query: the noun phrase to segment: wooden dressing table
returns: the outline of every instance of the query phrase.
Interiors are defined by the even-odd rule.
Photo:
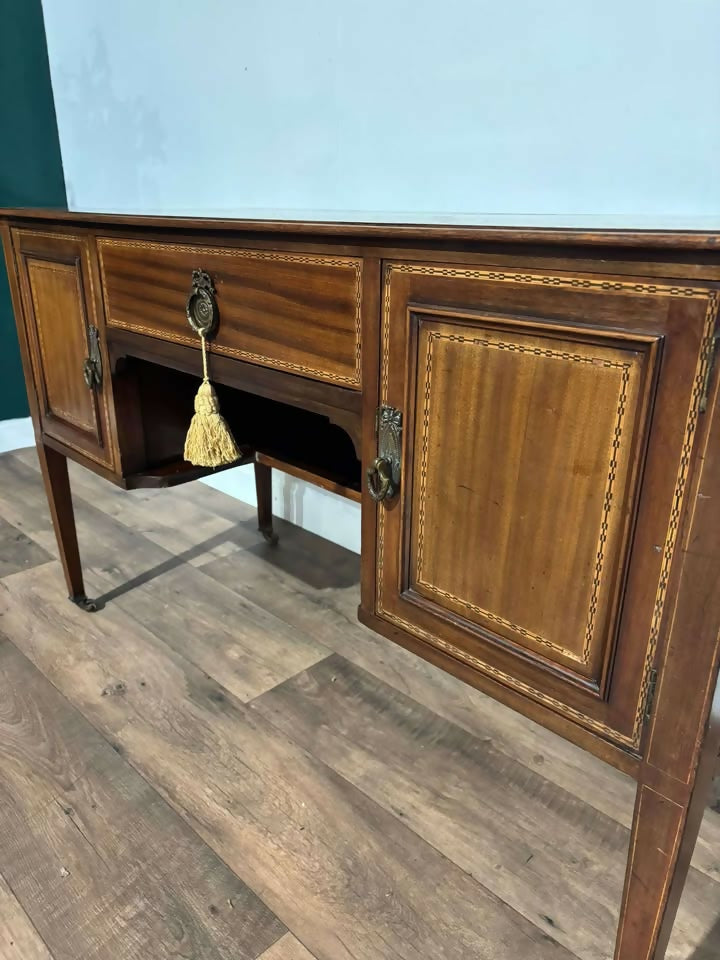
[[[181,459],[200,370],[199,341],[187,324],[185,308],[194,269],[212,277],[220,320],[210,353],[210,374],[245,461],[256,463],[261,530],[272,539],[269,477],[276,466],[362,502],[362,600],[359,616],[364,623],[637,778],[638,792],[615,960],[662,960],[720,751],[720,408],[717,364],[720,232],[370,224],[113,216],[7,209],[0,222],[40,460],[69,593],[87,609],[65,458],[72,458],[121,486],[174,485],[204,474]]]

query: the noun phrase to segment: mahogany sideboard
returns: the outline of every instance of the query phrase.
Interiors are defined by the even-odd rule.
[[[210,350],[210,375],[245,462],[256,463],[261,529],[272,538],[268,471],[277,465],[362,502],[362,622],[637,778],[638,788],[615,960],[662,960],[668,940],[720,749],[720,406],[717,364],[720,233],[371,224],[136,217],[6,209],[0,222],[40,461],[70,597],[86,606],[67,470],[68,456],[121,486],[172,485],[203,474],[181,457],[200,372],[199,340],[185,318],[193,270],[211,277],[220,322]]]

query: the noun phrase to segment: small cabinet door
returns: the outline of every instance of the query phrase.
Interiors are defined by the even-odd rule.
[[[43,435],[57,440],[86,457],[104,466],[113,467],[113,459],[108,418],[108,386],[93,286],[92,269],[87,238],[71,237],[15,229],[13,238],[23,303],[24,331],[34,379],[40,425]]]
[[[453,659],[474,670],[479,686],[503,686],[629,750],[639,747],[651,674],[667,609],[670,569],[687,492],[690,461],[701,409],[717,305],[713,290],[623,278],[525,271],[508,273],[477,267],[414,263],[385,264],[381,336],[380,401],[402,417],[399,491],[378,504],[375,614],[435,653],[430,659]],[[380,442],[392,453],[393,442],[380,417]]]

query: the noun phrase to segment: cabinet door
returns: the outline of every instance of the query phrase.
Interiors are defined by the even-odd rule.
[[[503,687],[630,750],[639,747],[652,668],[667,606],[670,568],[677,541],[711,349],[717,304],[714,291],[624,278],[517,272],[448,265],[389,263],[385,265],[381,339],[381,402],[403,414],[400,492],[379,504],[376,552],[376,614],[407,635],[424,654],[452,670],[451,660],[473,670],[476,683],[499,695]]]
[[[13,234],[23,305],[26,338],[34,379],[40,425],[43,435],[60,441],[72,449],[105,466],[112,467],[113,463],[108,416],[108,385],[95,301],[88,241],[83,237],[71,237],[16,230]]]

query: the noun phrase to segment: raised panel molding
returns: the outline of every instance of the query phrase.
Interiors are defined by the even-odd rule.
[[[39,346],[41,374],[45,387],[47,408],[45,414],[67,421],[79,429],[98,436],[98,417],[93,395],[84,387],[77,360],[88,354],[87,321],[83,313],[83,294],[78,265],[42,260],[29,257],[26,261]]]
[[[648,382],[653,380],[659,350],[657,337],[640,342],[566,326],[556,333],[548,323],[511,323],[504,317],[468,318],[460,314],[438,317],[412,310],[418,345],[412,512],[409,522],[415,557],[410,566],[409,588],[468,619],[489,637],[560,664],[601,692],[614,645],[614,628],[633,500],[633,477],[647,434]],[[440,537],[441,527],[461,527],[469,552],[454,559],[451,536]],[[543,499],[537,500],[537,472],[543,472]],[[426,550],[425,529],[431,530],[431,548]],[[463,456],[452,458],[451,449],[463,449]]]

